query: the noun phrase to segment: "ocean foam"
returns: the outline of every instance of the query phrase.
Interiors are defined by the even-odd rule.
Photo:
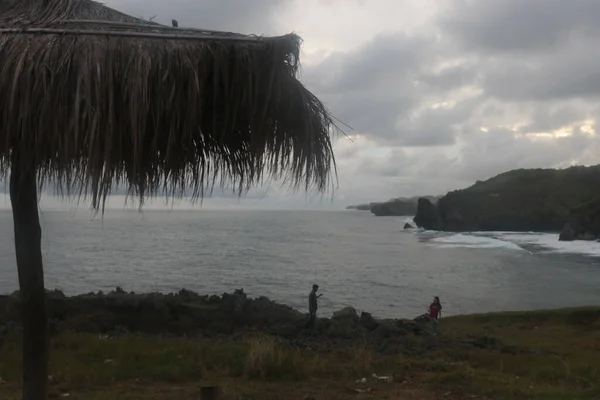
[[[530,245],[539,246],[544,252],[553,253],[567,253],[587,255],[600,257],[600,243],[593,241],[577,241],[567,242],[558,240],[558,234],[536,233],[526,233],[505,232],[501,233],[497,233],[498,236],[505,240],[524,245]]]
[[[529,251],[523,247],[534,246],[538,249],[534,252],[547,253],[576,254],[591,256],[600,257],[600,244],[595,241],[580,241],[564,242],[558,241],[558,234],[527,232],[471,232],[431,238],[428,242],[440,248],[502,248],[521,251],[524,250]],[[440,232],[427,231],[422,233],[438,233]]]
[[[455,234],[455,235],[440,237],[432,239],[430,242],[437,243],[436,247],[449,248],[457,248],[461,247],[472,248],[503,248],[515,250],[524,250],[516,243],[506,240],[487,236],[464,234]]]

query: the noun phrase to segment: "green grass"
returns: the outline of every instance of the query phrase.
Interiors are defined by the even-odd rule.
[[[91,334],[65,333],[54,338],[51,347],[52,394],[56,399],[69,392],[69,399],[197,399],[199,385],[222,384],[230,399],[303,399],[305,394],[313,393],[315,398],[342,399],[349,398],[349,388],[372,387],[380,398],[395,399],[474,398],[501,399],[600,399],[600,307],[566,310],[462,316],[444,319],[441,323],[442,335],[439,340],[433,337],[409,338],[404,344],[416,349],[427,349],[418,356],[394,355],[384,356],[367,347],[340,348],[325,354],[293,348],[275,338],[256,336],[236,341],[218,341],[128,336],[116,339],[105,339]],[[0,344],[0,399],[17,399],[20,376],[20,346],[18,336],[7,336]],[[354,383],[357,378],[370,377],[372,373],[395,376],[392,383],[369,382],[367,386]],[[353,398],[373,398],[373,394],[361,395],[353,394]],[[473,340],[482,343],[482,348],[467,344]]]

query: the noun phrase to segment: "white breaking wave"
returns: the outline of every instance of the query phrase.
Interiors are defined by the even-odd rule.
[[[540,233],[530,232],[526,233],[520,232],[473,232],[471,233],[464,233],[447,236],[433,238],[428,242],[440,248],[502,248],[523,251],[523,247],[532,246],[539,248],[537,252],[552,253],[577,254],[600,257],[600,243],[593,241],[582,241],[562,242],[558,240],[558,234]]]
[[[457,248],[461,247],[472,248],[504,248],[514,250],[524,250],[519,246],[512,242],[491,237],[477,235],[463,234],[456,234],[454,235],[435,238],[430,241],[438,245],[435,247],[448,248]]]
[[[498,236],[505,240],[524,245],[530,245],[539,246],[544,252],[555,253],[566,253],[579,254],[593,256],[600,256],[600,243],[593,241],[577,241],[567,242],[558,240],[558,234],[536,233],[522,233],[504,232],[502,233],[497,233]]]

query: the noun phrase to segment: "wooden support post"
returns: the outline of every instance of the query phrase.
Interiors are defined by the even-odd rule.
[[[36,174],[33,168],[24,171],[23,166],[13,161],[10,180],[10,194],[13,214],[16,258],[20,290],[20,298],[22,313],[23,337],[22,343],[23,371],[23,400],[47,400],[48,349],[47,315],[41,247],[41,228],[39,223]]]

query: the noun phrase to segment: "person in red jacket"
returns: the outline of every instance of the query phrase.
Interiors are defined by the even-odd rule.
[[[438,296],[435,296],[433,302],[430,304],[429,309],[429,316],[431,319],[433,323],[433,334],[436,335],[438,334],[439,320],[441,318],[441,314],[442,306],[440,300]]]

